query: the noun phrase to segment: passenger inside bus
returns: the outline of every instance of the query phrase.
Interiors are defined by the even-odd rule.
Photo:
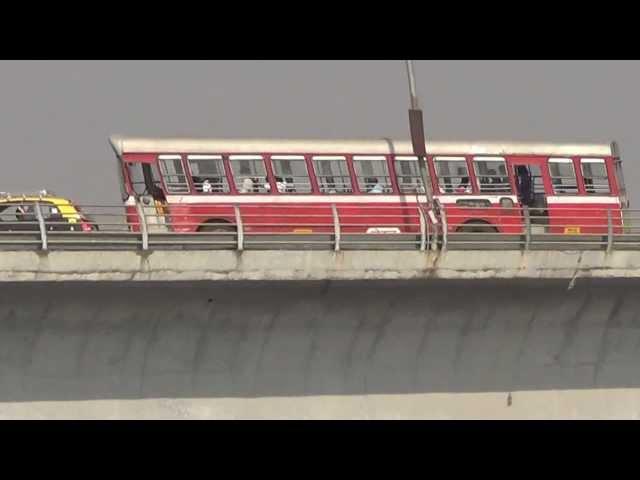
[[[584,181],[585,187],[587,193],[591,193],[592,194],[596,193],[596,188],[595,190],[593,179],[585,176],[583,177]]]
[[[247,177],[243,179],[240,190],[240,193],[249,193],[253,191],[254,189],[254,184],[253,180],[249,177]]]
[[[276,176],[276,186],[279,193],[285,193],[287,190],[287,184],[283,179],[282,177]]]
[[[453,193],[453,186],[451,177],[443,177],[444,188],[441,187],[441,193]]]
[[[293,178],[292,177],[288,177],[284,179],[285,188],[286,186],[285,191],[289,193],[293,193],[296,192],[295,183]]]
[[[276,183],[277,191],[280,193],[285,193],[288,191],[292,191],[287,188],[287,182],[281,177],[276,175],[275,180],[276,178]],[[271,192],[271,186],[266,177],[265,180],[264,187],[267,192]]]
[[[380,184],[377,177],[371,177],[365,179],[366,188],[366,192],[369,193],[383,193],[384,190],[382,184]]]
[[[203,183],[202,184],[202,193],[212,193],[213,189],[213,187],[209,180],[210,179],[205,179]]]
[[[516,166],[516,180],[519,200],[523,205],[532,206],[535,200],[531,173],[527,167],[523,165]]]
[[[469,177],[462,177],[460,184],[458,185],[456,189],[456,193],[471,193],[471,188],[470,184]]]
[[[325,184],[329,194],[336,194],[337,192],[336,187],[335,180],[333,176],[328,176],[326,177],[325,178]]]

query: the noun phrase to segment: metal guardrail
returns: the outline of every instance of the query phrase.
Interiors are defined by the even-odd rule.
[[[180,206],[170,206],[171,213],[159,213],[155,207],[141,204],[128,211],[121,205],[79,205],[83,219],[74,219],[59,213],[52,215],[49,209],[38,203],[26,214],[15,210],[20,204],[0,204],[0,250],[114,249],[141,250],[167,249],[300,250],[317,249],[338,251],[358,249],[375,250],[578,250],[640,250],[640,210],[621,210],[604,207],[554,209],[550,217],[538,209],[519,208],[453,207],[430,209],[426,206],[330,204],[324,205],[215,205],[195,208],[194,213],[181,213]]]

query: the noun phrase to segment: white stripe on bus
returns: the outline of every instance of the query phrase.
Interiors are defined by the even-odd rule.
[[[256,195],[191,195],[187,196],[173,195],[167,195],[167,202],[173,204],[233,203],[245,204],[249,203],[282,204],[341,203],[370,204],[381,203],[416,203],[416,195],[382,195],[378,194],[358,195],[280,195],[258,194]],[[548,204],[619,204],[621,200],[617,197],[607,196],[550,196],[546,198]],[[493,204],[498,204],[501,198],[508,198],[516,203],[518,198],[514,195],[437,195],[433,198],[437,199],[443,204],[454,204],[459,200],[488,200]],[[422,195],[417,198],[420,203],[427,203],[427,197]]]
[[[187,196],[171,195],[167,196],[167,202],[173,204],[232,203],[261,203],[280,204],[284,203],[289,204],[330,203],[356,203],[360,204],[381,203],[416,203],[416,196],[382,195],[378,194],[360,195],[328,195],[324,196],[312,195],[271,195],[267,194],[263,195],[210,195]],[[423,195],[418,198],[421,203],[427,203],[426,196]]]
[[[617,197],[607,196],[551,196],[547,197],[547,204],[619,204],[621,200]]]

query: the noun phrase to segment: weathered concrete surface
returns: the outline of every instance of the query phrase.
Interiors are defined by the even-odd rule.
[[[597,278],[640,278],[640,251],[616,251],[609,253],[601,251],[451,251],[437,253],[412,251],[354,251],[336,252],[314,251],[156,251],[145,253],[130,251],[55,251],[47,253],[26,251],[0,252],[0,281],[68,281],[121,280],[154,281],[241,280],[338,280],[393,279],[561,278],[568,279],[584,277]]]
[[[567,281],[499,280],[472,281],[442,280],[331,282],[33,283],[5,283],[0,290],[0,417],[5,418],[510,418],[636,418],[640,400],[640,280],[579,280],[567,291]]]
[[[445,394],[447,393],[390,395],[237,398],[200,398],[115,400],[16,402],[0,403],[0,419],[241,419],[468,419],[638,419],[640,408],[640,389],[590,389],[586,390],[567,390],[511,392],[511,403],[506,392]]]

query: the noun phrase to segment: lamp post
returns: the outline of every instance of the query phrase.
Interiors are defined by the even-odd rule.
[[[432,205],[433,198],[427,165],[427,154],[426,150],[422,110],[420,109],[416,91],[415,78],[412,61],[407,59],[406,63],[410,95],[409,123],[410,127],[410,132],[414,155],[418,158],[418,165],[428,204]]]

